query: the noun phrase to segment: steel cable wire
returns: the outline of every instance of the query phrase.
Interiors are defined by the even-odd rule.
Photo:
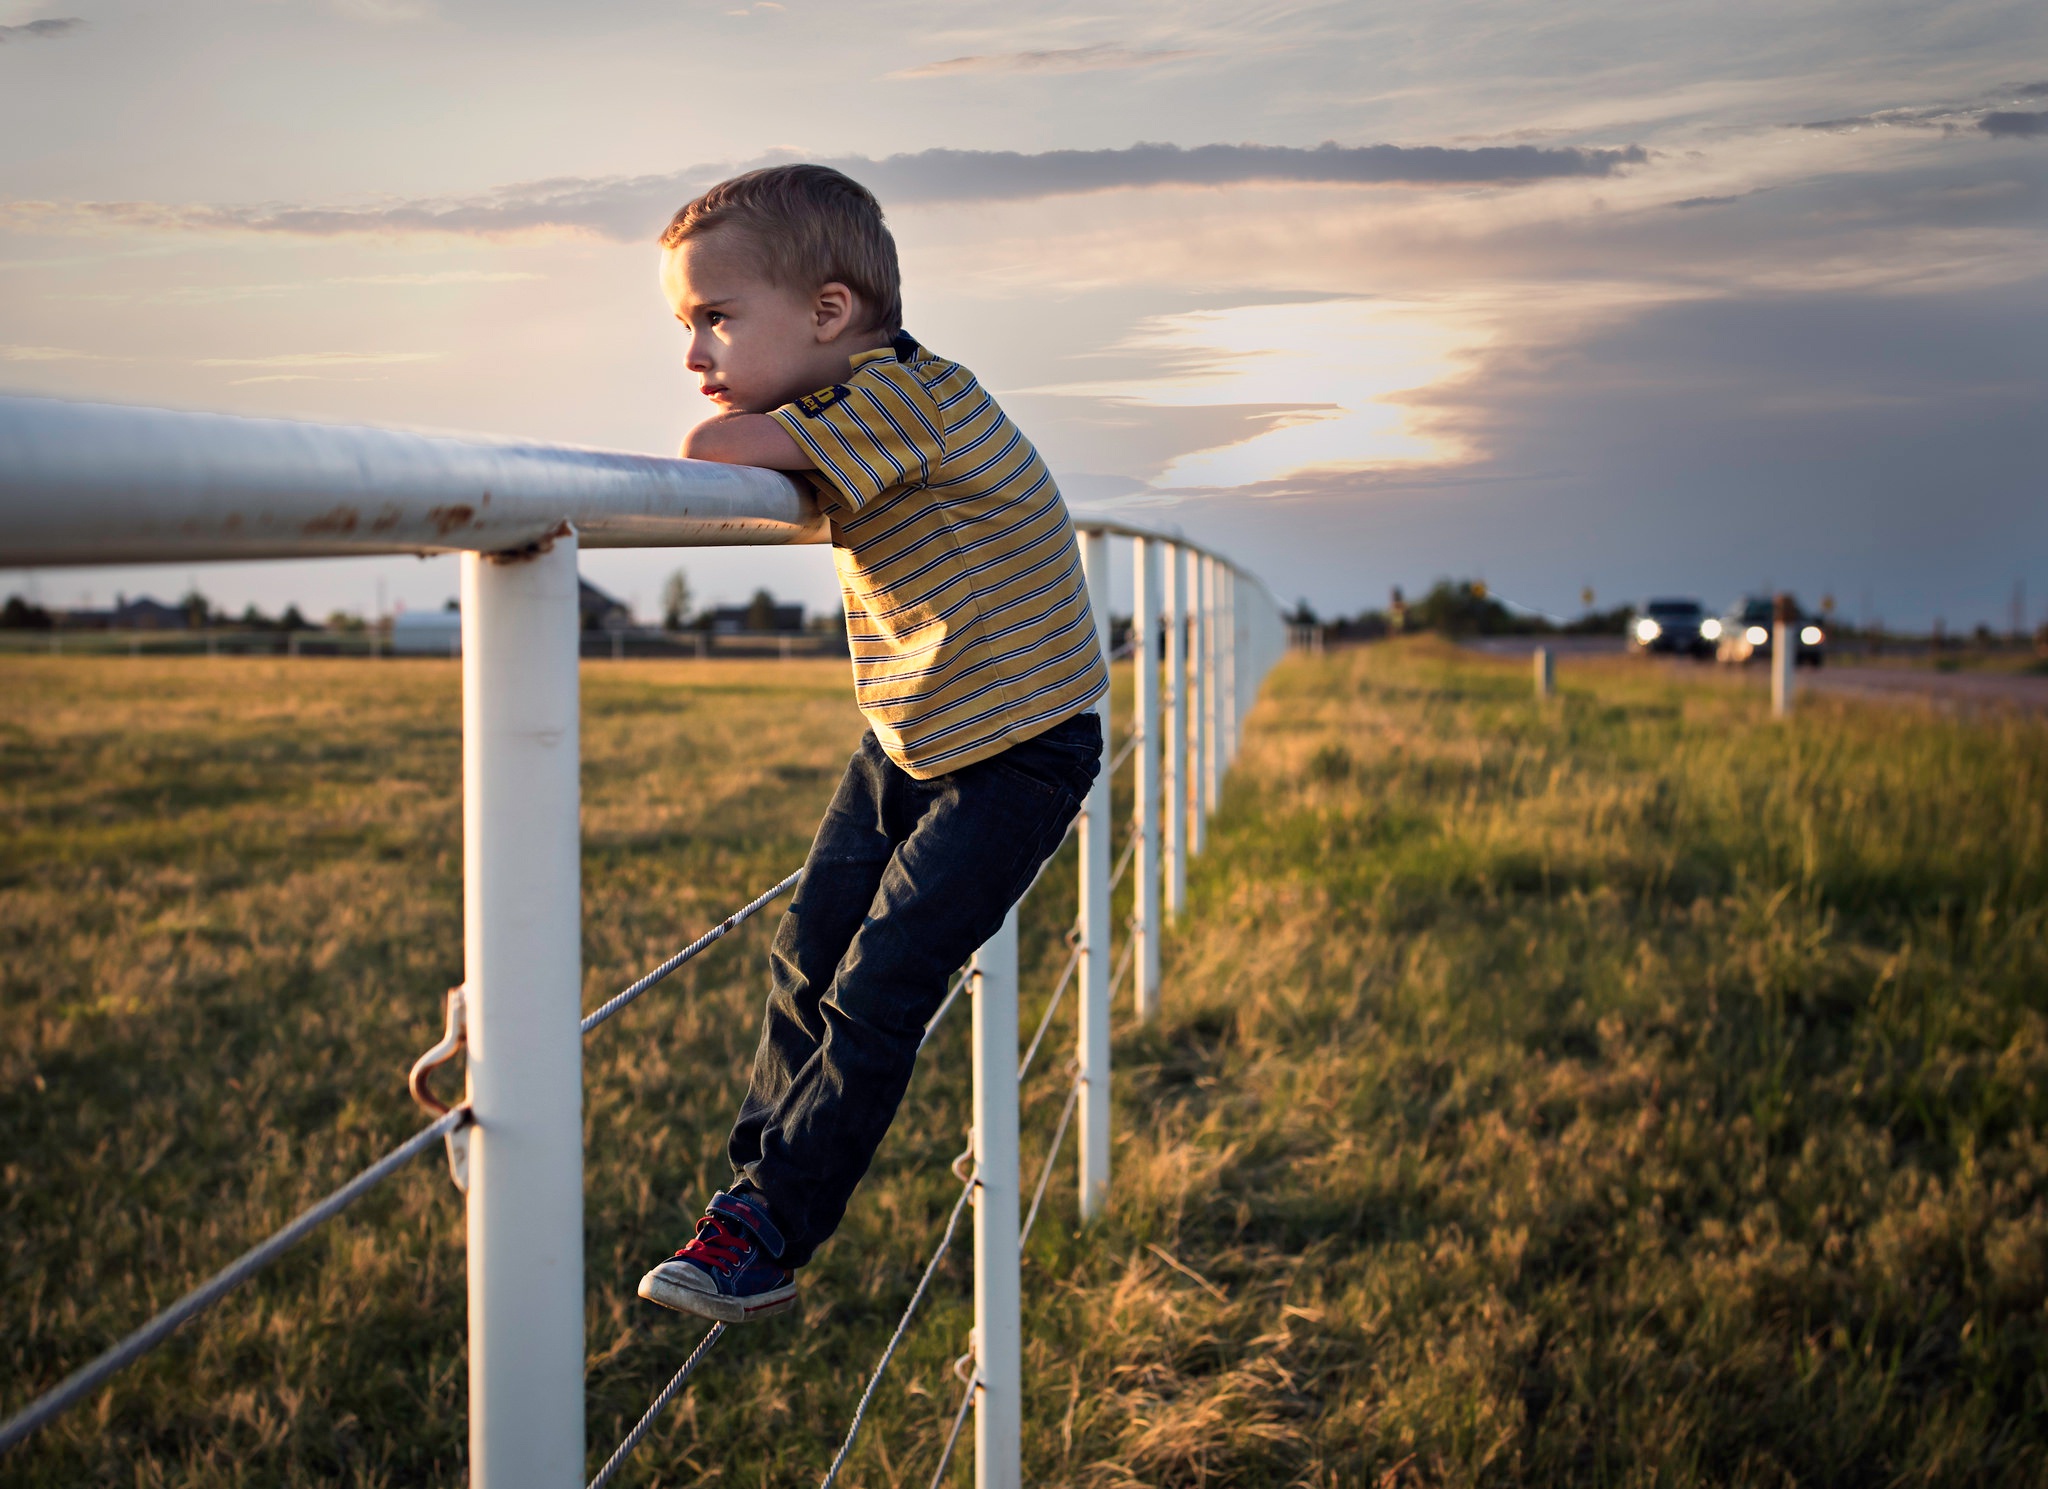
[[[962,968],[955,976],[953,982],[940,1006],[927,1022],[918,1047],[920,1052],[930,1042],[944,1017],[972,976],[972,968]]]
[[[980,1383],[978,1372],[968,1382],[930,1483],[929,1489],[939,1489],[960,1436]]]
[[[1139,834],[1133,833],[1128,839],[1111,874],[1108,886],[1109,890],[1112,894],[1132,861],[1140,840]]]
[[[1136,946],[1136,939],[1127,939],[1122,953],[1109,985],[1109,997],[1113,1001],[1120,987],[1125,974],[1131,967]]]
[[[169,1338],[182,1325],[203,1312],[391,1174],[472,1119],[472,1111],[466,1103],[451,1110],[279,1229],[12,1417],[0,1425],[0,1452],[5,1452],[45,1426],[101,1384]]]
[[[928,1288],[956,1233],[958,1221],[978,1183],[978,1173],[970,1171],[963,1185],[961,1194],[950,1215],[940,1242],[918,1283],[858,1402],[845,1438],[821,1482],[820,1489],[831,1489],[854,1444],[881,1378],[905,1334]]]
[[[600,1489],[609,1482],[651,1429],[656,1421],[728,1326],[722,1322],[715,1322],[684,1363],[588,1485],[586,1489]]]
[[[586,1035],[676,970],[743,923],[776,898],[794,886],[803,874],[799,869],[762,894],[585,1017],[581,1022],[581,1032]]]
[[[1075,972],[1081,956],[1081,948],[1077,943],[1071,951],[1066,965],[1056,984],[1046,1009],[1020,1063],[1018,1077],[1020,1085],[1027,1073],[1056,1012],[1064,992]]]
[[[187,1322],[197,1316],[421,1152],[473,1120],[472,1110],[466,1103],[450,1111],[254,1247],[0,1425],[0,1452],[4,1452],[44,1427],[108,1379],[161,1344]],[[581,1033],[587,1034],[740,925],[800,880],[798,869],[581,1020]],[[662,1404],[687,1375],[687,1367],[665,1394]]]
[[[1019,1249],[1021,1254],[1037,1217],[1068,1127],[1084,1083],[1077,1074],[1062,1110],[1036,1185],[1032,1202],[1020,1230]]]

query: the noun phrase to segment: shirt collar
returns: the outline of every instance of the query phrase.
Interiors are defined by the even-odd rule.
[[[858,354],[851,359],[851,368],[856,369],[884,360],[893,360],[903,363],[912,362],[921,349],[920,344],[907,331],[898,330],[888,346],[872,349]]]

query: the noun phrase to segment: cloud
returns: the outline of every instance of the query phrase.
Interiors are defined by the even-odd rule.
[[[1672,202],[1670,206],[1680,209],[1689,209],[1719,206],[1731,204],[1741,199],[1741,194],[1733,195],[1710,195],[1696,196]]]
[[[18,344],[0,344],[0,361],[17,362],[95,361],[107,359],[93,353],[60,347]]]
[[[327,352],[276,355],[256,358],[199,358],[193,365],[204,367],[232,368],[249,367],[309,367],[359,365],[383,365],[437,360],[440,354],[415,352],[391,353]]]
[[[1471,148],[1382,145],[1348,147],[1329,142],[1313,148],[1241,144],[1192,147],[1142,143],[1123,149],[1049,151],[1034,154],[936,149],[874,161],[832,162],[863,180],[888,202],[1027,199],[1062,194],[1168,185],[1197,186],[1279,183],[1359,184],[1499,184],[1565,177],[1604,176],[1648,158],[1641,148],[1602,149],[1495,146]]]
[[[314,296],[331,286],[430,288],[459,285],[490,285],[544,281],[548,275],[530,271],[467,270],[329,276],[312,280],[248,282],[152,287],[146,290],[98,291],[45,295],[46,299],[95,304],[212,304],[257,299]]]
[[[1017,152],[937,149],[876,159],[849,157],[825,161],[867,184],[889,206],[956,202],[1029,200],[1057,195],[1166,186],[1201,187],[1264,184],[1500,186],[1561,178],[1605,177],[1648,158],[1641,148],[1498,146],[1466,148],[1382,144],[1350,148],[1333,142],[1310,148],[1246,144],[1191,147],[1146,142],[1122,149]],[[432,232],[489,235],[554,228],[588,232],[626,242],[652,239],[676,207],[739,166],[702,166],[668,175],[615,178],[559,178],[519,184],[478,196],[423,198],[360,207],[295,205],[219,206],[126,202],[14,202],[0,205],[0,220],[31,231],[74,223],[148,230],[244,231],[322,236]],[[786,152],[750,163],[757,166],[801,158]]]
[[[2000,109],[1998,103],[2048,96],[2048,80],[1990,91],[1969,102],[1890,108],[1862,114],[1800,123],[1792,127],[1809,131],[1844,133],[1869,128],[1913,128],[1951,133],[1975,130],[1996,136],[2025,138],[2048,136],[2048,114]]]
[[[0,43],[22,40],[42,40],[53,39],[82,29],[86,23],[81,17],[45,18],[18,25],[0,25]]]
[[[2048,138],[2048,112],[1995,111],[1984,114],[1978,121],[1979,128],[1992,136],[2014,138]]]
[[[1162,49],[1140,50],[1100,44],[1082,47],[961,56],[890,73],[890,79],[911,79],[950,76],[966,73],[1005,73],[1072,72],[1143,68],[1209,54],[1193,49]]]

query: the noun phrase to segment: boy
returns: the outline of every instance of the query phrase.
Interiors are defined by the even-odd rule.
[[[1070,519],[1039,455],[965,369],[928,351],[902,330],[897,252],[873,195],[836,170],[797,164],[752,172],[720,184],[679,211],[662,237],[662,289],[688,334],[687,364],[720,412],[688,433],[682,455],[804,473],[829,517],[865,734],[823,819],[771,951],[771,987],[749,1087],[728,1143],[735,1181],[713,1198],[690,1243],[641,1279],[639,1295],[663,1306],[733,1323],[793,1307],[796,1271],[834,1230],[906,1092],[921,1035],[955,970],[994,932],[1060,841],[1101,765],[1103,739],[1094,704],[1108,686]]]

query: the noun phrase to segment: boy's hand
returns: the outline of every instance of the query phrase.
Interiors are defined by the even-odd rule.
[[[815,464],[809,455],[778,421],[764,414],[737,412],[715,415],[691,429],[683,439],[680,454],[684,458],[763,467],[778,470],[814,470]]]

